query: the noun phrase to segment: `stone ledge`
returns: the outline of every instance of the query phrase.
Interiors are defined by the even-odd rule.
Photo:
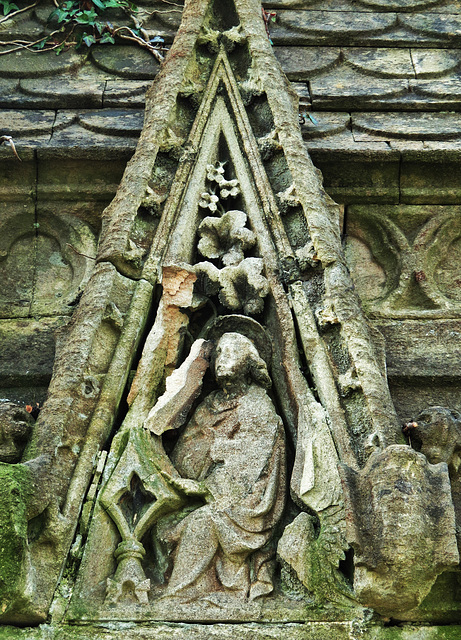
[[[211,625],[189,624],[152,624],[148,626],[139,626],[133,623],[109,623],[98,626],[64,626],[42,625],[36,628],[20,629],[16,627],[7,626],[0,628],[0,640],[119,640],[124,637],[133,640],[249,640],[304,640],[458,640],[461,636],[461,626],[420,626],[366,627],[360,619],[352,622],[340,623],[268,624],[215,624]]]

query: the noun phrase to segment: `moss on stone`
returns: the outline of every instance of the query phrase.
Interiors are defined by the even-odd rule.
[[[0,612],[9,618],[20,594],[23,590],[26,574],[27,530],[27,506],[29,497],[32,492],[32,483],[30,473],[27,467],[19,464],[15,465],[0,463]]]

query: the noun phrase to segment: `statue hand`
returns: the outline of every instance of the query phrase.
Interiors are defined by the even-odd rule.
[[[200,496],[204,497],[210,494],[203,482],[200,482],[195,480],[179,477],[174,477],[164,471],[161,471],[161,475],[177,490],[182,493],[189,496]]]

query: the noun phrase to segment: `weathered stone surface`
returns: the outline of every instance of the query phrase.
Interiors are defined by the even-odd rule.
[[[399,613],[416,607],[429,592],[439,574],[460,562],[456,541],[455,517],[447,468],[446,464],[430,465],[424,456],[405,446],[396,445],[387,448],[381,453],[370,456],[367,465],[358,473],[342,467],[347,513],[347,538],[354,548],[354,589],[360,600],[380,613],[398,618]]]
[[[449,71],[456,70],[459,66],[461,62],[461,54],[460,50],[449,50],[419,49],[415,48],[411,50],[411,58],[417,78],[432,78],[440,76]]]
[[[24,407],[11,402],[0,402],[0,462],[12,464],[20,462],[23,454],[24,449],[32,434],[32,430],[35,420],[31,415]]]
[[[113,418],[144,323],[142,317],[123,332],[123,317],[127,312],[136,318],[138,305],[142,308],[150,303],[153,288],[145,282],[136,284],[125,280],[108,265],[103,265],[94,272],[93,280],[98,286],[89,287],[82,298],[82,302],[70,325],[68,336],[74,336],[60,352],[56,362],[48,400],[34,429],[34,435],[25,455],[34,483],[26,508],[29,519],[40,516],[35,522],[37,527],[36,535],[29,545],[31,562],[44,568],[38,573],[28,573],[27,582],[31,587],[29,595],[16,592],[11,595],[12,609],[5,620],[36,622],[46,617],[55,586],[75,531],[76,519],[91,476],[95,453],[108,437]],[[107,377],[111,384],[104,383],[114,351],[118,346],[118,356]],[[81,315],[85,319],[76,332],[74,328]],[[77,461],[88,461],[74,473]],[[112,295],[117,305],[117,310],[111,304]],[[131,302],[135,288],[135,302]],[[60,501],[62,511],[57,507]],[[112,415],[108,422],[107,415]]]
[[[350,113],[312,113],[307,108],[305,112],[302,106],[300,107],[301,115],[304,121],[300,124],[304,140],[308,143],[308,148],[312,143],[312,141],[321,138],[336,137],[338,134],[349,133],[350,117]],[[350,133],[346,138],[350,145],[354,145],[354,139]],[[341,135],[341,142],[344,143],[345,139]]]
[[[51,135],[53,125],[56,114],[52,111],[37,110],[39,111],[16,111],[9,109],[7,110],[0,110],[0,135],[10,135],[14,138],[47,136],[48,140]]]
[[[143,108],[145,101],[145,95],[150,83],[146,81],[122,79],[124,80],[114,79],[106,81],[103,97],[103,105],[108,108],[115,107]]]
[[[28,550],[28,525],[27,510],[28,502],[33,491],[33,479],[30,470],[21,465],[11,464],[0,462],[0,498],[2,515],[0,523],[0,546],[1,550],[0,571],[0,597],[2,614],[6,622],[21,620],[21,615],[17,611],[16,603],[18,598],[22,598],[27,584]],[[29,618],[30,623],[36,622]]]
[[[375,321],[374,324],[384,336],[386,341],[387,365],[388,376],[393,379],[418,380],[423,384],[423,378],[427,376],[431,379],[430,385],[435,385],[437,380],[448,382],[457,379],[459,372],[459,343],[461,335],[461,322],[457,320],[423,320]]]
[[[334,104],[340,103],[343,109],[360,109],[360,105],[365,101],[375,103],[379,101],[389,102],[391,99],[398,98],[408,92],[408,79],[392,78],[393,79],[375,77],[373,79],[362,74],[352,68],[345,66],[315,78],[311,82],[311,94],[314,108],[326,109],[330,110]]]
[[[401,201],[408,204],[431,203],[458,204],[460,195],[460,167],[459,163],[460,149],[455,147],[452,153],[446,155],[444,161],[434,166],[431,162],[437,162],[440,157],[440,147],[431,152],[430,148],[431,142],[426,142],[427,151],[402,153],[401,182]]]
[[[68,317],[62,317],[36,319],[4,320],[0,321],[0,347],[1,355],[0,375],[2,382],[2,387],[25,387],[29,389],[35,386],[46,386],[51,378],[55,351],[55,332],[69,321]],[[27,404],[32,404],[36,401],[32,396]]]
[[[374,313],[398,317],[449,316],[453,314],[457,315],[459,300],[458,268],[448,259],[448,250],[456,261],[460,235],[458,209],[454,207],[409,206],[401,205],[396,207],[360,206],[350,207],[347,230],[350,237],[347,241],[348,260],[358,289],[363,301]]]
[[[461,124],[456,113],[424,114],[400,114],[396,121],[392,114],[382,113],[377,114],[358,114],[353,117],[353,124],[357,139],[359,140],[361,131],[382,137],[387,135],[393,138],[404,138],[416,140],[436,140],[458,138],[461,133]]]
[[[143,117],[142,111],[134,110],[101,110],[94,112],[87,112],[79,115],[78,119],[80,124],[85,128],[93,132],[114,135],[118,135],[132,137],[137,137],[140,133],[142,129]]]
[[[96,66],[107,72],[130,79],[135,80],[153,79],[158,71],[159,64],[150,53],[131,46],[122,46],[114,47],[100,46],[91,49],[91,57]]]
[[[415,74],[410,49],[378,48],[371,49],[353,48],[343,50],[344,60],[350,65],[368,74],[379,77],[386,78],[413,78]]]
[[[376,627],[370,625],[360,616],[348,622],[328,622],[282,623],[268,624],[256,623],[204,625],[190,623],[182,624],[168,624],[156,623],[148,627],[140,627],[134,623],[120,622],[80,626],[75,625],[58,627],[51,625],[42,625],[34,629],[19,629],[15,627],[4,627],[0,629],[0,639],[8,640],[119,640],[120,636],[128,635],[134,640],[245,640],[249,637],[259,640],[277,640],[282,636],[288,640],[350,640],[353,636],[366,640],[458,640],[461,629],[458,625],[446,626],[398,626],[390,628]]]
[[[431,464],[445,463],[448,467],[451,485],[451,493],[454,504],[458,549],[461,549],[461,475],[459,471],[461,460],[461,414],[455,410],[440,406],[432,406],[422,411],[415,420],[406,424],[405,431],[411,446],[425,455]]]
[[[94,453],[109,433],[138,340],[159,268],[169,261],[198,262],[197,245],[214,273],[257,261],[260,285],[247,295],[251,279],[239,272],[227,282],[236,290],[218,298],[210,276],[206,293],[200,287],[184,301],[168,300],[167,282],[150,336],[128,401],[132,406],[109,459],[106,482],[123,450],[125,458],[119,469],[126,501],[149,508],[148,474],[152,436],[136,431],[146,417],[147,397],[157,398],[167,373],[179,365],[185,331],[194,339],[224,307],[258,314],[274,336],[274,395],[293,440],[295,464],[291,485],[296,504],[311,511],[294,519],[283,537],[288,564],[313,595],[298,602],[284,592],[275,605],[233,607],[209,614],[208,620],[269,620],[342,619],[353,614],[317,608],[315,602],[342,600],[328,582],[346,552],[340,508],[336,531],[328,530],[327,512],[341,501],[335,465],[338,457],[352,467],[362,465],[372,449],[398,439],[398,425],[386,389],[384,366],[350,292],[352,288],[340,249],[339,210],[327,200],[296,131],[296,97],[279,77],[262,24],[252,20],[261,6],[238,0],[237,5],[250,34],[243,53],[243,32],[227,4],[218,24],[211,15],[187,71],[184,52],[190,51],[199,29],[201,3],[195,3],[181,46],[174,49],[158,85],[159,107],[145,127],[158,137],[144,141],[104,222],[108,238],[97,269],[107,267],[106,259],[131,278],[141,278],[142,300],[133,310],[117,289],[95,326],[87,363],[74,352],[67,354],[75,369],[65,394],[65,383],[51,399],[51,437],[57,436],[55,415],[68,416],[55,473],[67,478],[86,428],[82,423],[94,412],[67,502],[62,494],[63,515],[47,512],[40,545],[53,549],[54,559],[45,559],[50,581],[35,586],[37,593],[51,593],[71,539],[76,515],[90,478]],[[326,174],[325,186],[347,203],[458,201],[458,184],[455,154],[448,163],[447,139],[455,150],[461,138],[451,113],[435,122],[425,113],[415,122],[399,109],[448,109],[459,101],[456,49],[449,54],[410,47],[418,38],[429,47],[447,38],[456,46],[458,35],[449,31],[456,23],[457,3],[428,5],[424,0],[374,0],[370,3],[335,0],[313,4],[286,0],[272,4],[281,10],[276,23],[268,24],[283,63],[305,104],[342,112],[315,114],[303,106],[303,139]],[[62,111],[44,136],[35,133],[33,112],[16,128],[25,159],[39,158],[38,167],[30,161],[30,174],[13,165],[6,178],[14,187],[6,196],[13,200],[29,188],[39,224],[49,213],[46,200],[67,201],[63,218],[71,214],[97,232],[100,220],[95,207],[86,210],[82,198],[103,203],[110,198],[141,127],[141,115],[143,80],[156,72],[154,61],[138,49],[118,47],[98,47],[69,83],[63,73],[21,81],[23,107],[68,105],[86,77],[87,89],[72,113]],[[458,314],[457,267],[436,260],[446,246],[455,257],[459,252],[457,215],[378,211],[361,215],[349,207],[345,214],[349,256],[358,289],[364,300],[381,298],[412,271],[412,289],[401,291],[383,315],[416,318],[422,311],[432,317]],[[105,509],[110,501],[96,507],[91,553],[99,564],[88,587],[87,610],[74,603],[70,620],[113,619],[114,609],[92,610],[94,602],[145,601],[148,594],[144,555],[155,556],[149,540],[125,540],[114,558],[124,528]],[[432,347],[427,368],[418,342],[415,361],[403,352],[409,340],[396,340],[397,322],[386,322],[391,378],[400,416],[424,398],[457,394],[456,357],[448,361],[444,377],[439,343]],[[222,95],[206,135],[191,137],[183,156],[184,145],[218,47],[218,27],[225,25],[226,62],[219,68]],[[228,164],[227,182],[241,182],[238,204],[213,218],[214,193],[209,192],[201,241],[196,232],[204,213],[202,204],[197,215],[197,194],[205,194],[204,167],[217,159]],[[158,603],[145,612],[124,604],[115,617],[126,620],[204,620],[201,604],[172,607]],[[165,3],[152,5],[147,32],[172,37],[181,9],[162,15]],[[284,287],[297,278],[306,295],[302,309],[293,304],[300,344],[296,340]],[[80,541],[85,540],[100,468],[70,562],[77,567]],[[141,269],[169,193],[169,215],[165,215],[144,273]],[[170,251],[165,260],[166,238],[180,217],[180,201],[190,208],[171,237]],[[450,378],[450,390],[428,386],[428,369],[440,380]],[[47,301],[28,310],[37,313],[63,313]],[[390,252],[385,267],[376,258],[376,245],[388,233],[380,252]],[[403,388],[404,375],[415,383],[419,366],[425,383]],[[245,224],[227,225],[231,212],[246,215]],[[378,111],[381,123],[367,114],[346,113],[357,108]],[[43,619],[48,606],[45,595],[33,614]],[[378,227],[385,230],[371,248],[366,238]],[[79,395],[70,415],[58,407]],[[442,36],[433,29],[440,13],[446,26]],[[405,11],[412,27],[412,32],[397,25]],[[291,554],[294,539],[303,541],[303,553]],[[456,620],[455,605],[448,606],[445,620]],[[135,459],[143,486],[131,475]],[[177,94],[182,72],[190,78]],[[348,635],[367,632],[350,624]],[[331,44],[325,58],[318,42]],[[181,201],[181,188],[193,184]],[[274,628],[257,629],[257,633],[274,633]],[[415,609],[405,619],[420,619]],[[12,160],[2,146],[1,159]],[[302,523],[298,537],[289,534]],[[123,77],[131,85],[121,92]],[[33,544],[33,563],[40,556]],[[205,127],[206,117],[192,126]],[[49,255],[34,241],[40,255]],[[41,6],[38,19],[47,19]],[[221,632],[210,625],[206,633]],[[285,218],[278,219],[279,203]],[[131,168],[139,161],[141,173]],[[104,286],[98,293],[106,302]]]
[[[321,72],[339,63],[340,57],[340,49],[331,47],[277,47],[273,50],[285,73],[290,80],[307,80]]]
[[[166,381],[166,391],[152,408],[143,424],[144,428],[150,431],[156,435],[160,435],[167,430],[180,428],[184,423],[193,403],[198,397],[201,390],[203,377],[208,367],[208,351],[211,351],[211,344],[207,344],[203,339],[195,342],[189,355],[181,366],[173,371]]]
[[[343,14],[338,11],[332,11],[318,10],[314,12],[305,11],[299,12],[287,10],[278,12],[277,21],[272,31],[272,35],[275,41],[287,43],[289,37],[293,43],[310,43],[318,45],[319,43],[326,44],[331,42],[331,35],[335,33],[335,40],[345,44],[351,44],[370,35],[389,29],[396,23],[396,16],[392,13],[358,13],[352,12],[348,13],[348,19],[345,23]]]
[[[277,547],[278,556],[295,571],[300,581],[310,594],[315,594],[316,601],[320,603],[327,601],[340,604],[345,607],[351,608],[355,605],[353,592],[351,586],[339,570],[339,563],[345,559],[345,552],[348,547],[345,537],[344,509],[339,505],[329,508],[320,514],[320,522],[313,516],[302,511],[291,524],[286,527]]]
[[[105,89],[105,80],[102,74],[96,73],[85,64],[85,68],[70,77],[65,72],[56,77],[44,78],[37,83],[37,79],[22,79],[19,86],[26,103],[28,96],[32,103],[48,104],[55,108],[64,108],[75,109],[79,107],[86,108],[103,107],[103,93]]]
[[[61,315],[73,311],[76,299],[86,283],[93,268],[96,245],[94,233],[84,222],[62,215],[58,217],[43,211],[38,217],[37,212],[23,213],[7,216],[2,225],[4,232],[1,239],[3,294],[0,300],[0,315],[5,318],[33,315]]]
[[[3,217],[7,211],[16,210],[20,210],[25,211],[29,208],[35,197],[36,181],[36,165],[33,151],[29,150],[25,152],[18,146],[17,152],[20,153],[21,163],[17,160],[9,147],[2,145],[0,148],[0,193],[2,200],[1,209]],[[20,201],[19,205],[10,204],[15,201]]]
[[[39,201],[47,201],[63,202],[63,207],[69,207],[68,203],[76,200],[96,202],[99,209],[100,219],[104,204],[113,196],[127,159],[132,156],[133,146],[125,143],[126,138],[119,138],[122,142],[111,149],[107,147],[107,139],[100,135],[101,151],[96,146],[79,148],[78,143],[84,139],[91,140],[94,145],[94,137],[99,137],[80,129],[74,137],[70,132],[68,137],[64,132],[62,136],[57,134],[53,141],[53,148],[48,151],[40,150],[38,154],[39,160],[39,177],[37,187],[37,197]],[[69,153],[68,142],[77,146]],[[82,133],[86,134],[82,139]]]
[[[369,202],[398,203],[400,196],[400,180],[399,167],[400,155],[397,150],[392,150],[383,142],[379,147],[375,144],[367,148],[365,144],[360,150],[354,152],[353,141],[347,152],[341,147],[339,151],[332,137],[331,146],[331,153],[326,151],[328,141],[321,139],[317,145],[315,140],[310,140],[306,145],[317,166],[322,170],[325,186],[330,194],[340,202],[346,203]],[[329,161],[333,154],[336,159],[334,164]]]
[[[6,56],[2,56],[2,63],[0,76],[7,77],[21,78],[47,76],[53,75],[65,71],[69,71],[81,65],[85,59],[84,55],[72,49],[70,49],[57,57],[54,52],[44,52],[39,55],[32,51],[20,50]]]

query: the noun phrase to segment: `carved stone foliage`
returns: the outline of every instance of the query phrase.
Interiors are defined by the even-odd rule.
[[[225,175],[225,162],[219,161],[214,165],[207,165],[207,180],[210,188],[201,194],[198,207],[205,208],[216,215],[204,217],[198,228],[200,239],[197,246],[199,253],[203,256],[224,265],[220,270],[213,262],[200,262],[195,265],[195,271],[205,294],[218,294],[220,302],[228,309],[235,311],[242,309],[247,313],[252,315],[262,313],[264,300],[269,291],[269,283],[262,273],[264,267],[263,259],[245,256],[256,244],[256,236],[247,226],[248,217],[245,211],[229,209],[229,201],[235,200],[241,192],[238,179],[226,180]]]
[[[346,252],[357,289],[367,307],[375,314],[398,317],[420,317],[459,316],[461,298],[460,289],[459,254],[461,243],[461,232],[458,208],[449,206],[401,206],[351,206],[348,215]]]

